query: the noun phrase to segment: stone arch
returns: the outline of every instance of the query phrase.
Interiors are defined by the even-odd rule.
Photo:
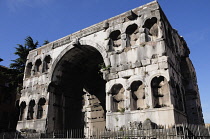
[[[126,47],[135,46],[133,45],[139,44],[139,34],[138,25],[135,23],[130,25],[126,28],[126,32],[125,30],[127,40],[126,41]]]
[[[150,83],[151,90],[153,103],[153,107],[156,108],[164,107],[169,105],[169,85],[167,79],[163,76],[159,75],[161,76],[157,76],[153,77]]]
[[[89,40],[81,40],[78,42],[82,45],[88,45],[93,47],[98,50],[103,58],[104,61],[106,66],[110,65],[108,64],[107,63],[105,60],[107,56],[107,54],[105,48],[100,45],[99,44]],[[52,64],[51,68],[50,69],[49,78],[50,82],[52,80],[53,72],[58,63],[63,56],[69,51],[75,47],[75,46],[71,44],[72,45],[67,46],[57,57]]]
[[[41,71],[41,66],[42,62],[41,59],[37,59],[34,66],[34,74],[36,75],[40,73]]]
[[[136,75],[131,76],[128,80],[127,86],[126,86],[128,91],[129,89],[130,91],[130,87],[133,82],[136,81],[140,80],[140,81],[144,82],[144,79],[142,76]],[[144,84],[145,84],[146,83],[144,83]]]
[[[33,99],[34,100],[30,100],[28,107],[28,109],[27,120],[31,120],[34,119],[34,112],[35,100]]]
[[[155,40],[158,36],[159,30],[158,23],[158,19],[155,17],[150,17],[152,18],[147,18],[145,19],[142,27],[145,29],[145,41],[147,42]]]
[[[111,87],[111,88],[109,92],[110,93],[112,97],[111,104],[111,110],[112,112],[116,112],[125,110],[124,102],[125,98],[125,93],[124,95],[125,90],[122,84],[118,83],[120,84],[117,83],[115,84]]]
[[[99,43],[101,42],[97,42],[97,43],[93,41],[89,40],[81,40],[78,42],[82,45],[88,45],[93,47],[98,50],[103,58],[104,60],[107,56],[107,53],[105,49],[105,47],[101,46],[103,45]]]
[[[32,62],[28,62],[26,68],[25,74],[25,78],[29,78],[31,76],[32,66],[33,68]]]
[[[44,110],[45,112],[45,107],[44,107],[46,104],[46,99],[44,98],[40,98],[37,105],[38,105],[37,112],[37,119],[42,119],[43,115]]]
[[[24,120],[25,110],[26,106],[26,102],[24,101],[23,100],[20,104],[20,114],[19,119],[20,121]]]
[[[145,95],[145,86],[141,80],[135,80],[137,81],[133,81],[130,86],[131,94],[131,110],[141,110],[146,108]]]
[[[48,70],[52,59],[50,55],[49,55],[45,56],[45,57],[43,61],[42,73],[43,72],[47,72]]]
[[[88,42],[82,40],[79,45],[71,46],[71,45],[62,51],[60,55],[56,59],[53,64],[52,68],[50,72],[50,78],[49,76],[51,82],[48,87],[48,92],[50,92],[49,100],[54,99],[52,102],[51,100],[49,106],[53,107],[52,112],[54,114],[55,120],[53,121],[48,121],[54,123],[54,129],[59,129],[84,128],[85,124],[86,111],[82,110],[84,105],[83,101],[85,101],[84,94],[88,93],[95,96],[99,101],[97,103],[97,107],[102,107],[102,111],[106,111],[105,104],[105,86],[106,82],[101,75],[99,65],[104,63],[104,58],[105,54],[102,55],[100,51],[98,51],[99,47],[96,48],[92,46],[88,45],[81,45]],[[95,117],[91,113],[90,119],[96,119],[100,117]],[[100,116],[101,123],[105,121],[104,117]],[[97,124],[97,122],[94,123]]]
[[[121,31],[119,30],[116,30],[112,31],[109,35],[109,44],[108,42],[109,47],[109,51],[116,50],[120,49],[119,48],[122,44],[121,35]]]

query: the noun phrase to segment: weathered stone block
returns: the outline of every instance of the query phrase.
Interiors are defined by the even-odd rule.
[[[137,67],[141,67],[142,65],[142,63],[140,61],[136,61],[135,66]]]
[[[149,60],[151,59],[147,59],[145,60],[141,60],[142,65],[145,66],[149,65],[151,61]]]
[[[154,58],[156,59],[151,59],[151,64],[157,64],[158,62],[158,58]]]
[[[146,66],[146,72],[150,72],[153,71],[158,70],[158,64],[152,64],[154,65],[150,65]]]
[[[146,37],[145,33],[141,33],[140,36],[140,44],[146,42]]]
[[[110,69],[110,73],[113,73],[117,71],[117,67],[111,67]]]
[[[135,75],[139,75],[144,76],[146,71],[146,67],[141,67],[139,68],[135,68]]]
[[[158,63],[159,69],[167,69],[168,67],[168,63],[166,62],[160,62],[162,63]]]
[[[119,77],[117,73],[110,73],[108,76],[108,80],[117,79]]]
[[[158,57],[158,62],[160,62],[158,63],[163,62],[168,60],[168,57],[166,56],[160,56],[162,57]]]
[[[126,61],[127,63],[126,53],[125,52],[121,52],[123,53],[119,54],[119,64],[121,65],[125,65]]]
[[[128,70],[123,71],[119,72],[118,71],[119,78],[124,78],[129,77],[133,75],[134,75],[134,69],[130,69]]]

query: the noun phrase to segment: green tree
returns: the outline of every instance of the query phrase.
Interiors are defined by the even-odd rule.
[[[9,83],[9,88],[8,88],[5,90],[9,93],[14,92],[15,89],[16,91],[17,84],[15,80],[16,78],[17,71],[13,69],[10,69],[6,67],[2,66],[0,66],[0,79],[4,81],[5,82]],[[0,62],[3,61],[2,57],[1,59],[0,57]]]
[[[18,108],[20,107],[15,107],[15,101],[19,99],[17,94],[20,94],[21,89],[22,91],[22,86],[24,71],[25,66],[27,59],[28,52],[38,47],[38,41],[34,41],[29,35],[25,40],[25,44],[24,45],[18,44],[17,47],[15,47],[16,50],[14,54],[18,56],[18,58],[14,60],[11,60],[14,62],[10,64],[10,68],[4,67],[5,66],[0,66],[0,79],[3,83],[7,83],[8,85],[9,86],[4,86],[3,92],[7,98],[8,100],[8,98],[12,101],[11,105],[13,106],[11,110],[9,110],[8,116],[7,120],[8,119],[10,124],[8,126],[9,129],[13,129],[15,131],[18,119],[20,109]],[[0,58],[0,63],[3,59]],[[8,129],[4,129],[5,131]]]
[[[17,74],[16,77],[16,82],[17,80],[18,84],[21,84],[22,86],[22,82],[24,73],[25,66],[29,52],[30,51],[37,48],[39,43],[37,42],[39,41],[33,42],[35,41],[31,38],[33,37],[27,36],[25,40],[25,44],[24,45],[18,44],[17,43],[18,47],[15,47],[16,51],[14,54],[18,56],[18,58],[14,60],[11,60],[14,62],[10,64],[10,68],[14,69],[16,74]]]

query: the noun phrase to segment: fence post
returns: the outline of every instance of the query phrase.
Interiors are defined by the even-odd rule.
[[[198,126],[198,131],[199,135],[198,133],[200,139],[200,137],[201,137],[199,125]]]
[[[187,134],[187,138],[189,135],[188,131],[189,132],[188,124],[186,124]]]
[[[17,138],[18,139],[17,134],[17,132],[15,132],[15,139]]]
[[[164,130],[165,134],[166,139],[167,139],[168,135],[167,128],[166,124],[164,127],[165,132]]]
[[[175,136],[178,137],[177,134],[177,128],[175,123]]]
[[[183,133],[184,139],[185,139],[185,128],[183,123],[182,125]]]

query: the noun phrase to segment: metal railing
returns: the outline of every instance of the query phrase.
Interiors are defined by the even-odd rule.
[[[87,139],[210,139],[210,127],[206,127],[202,125],[180,124],[182,125],[164,126],[159,126],[154,129],[141,129],[137,130],[133,129],[128,129],[112,130],[107,130],[101,131],[96,129],[90,130],[79,129],[63,130],[58,130],[53,132],[47,133],[35,133],[21,132],[23,133],[17,132],[4,132],[0,133],[0,139],[23,139],[21,138],[28,139],[53,139],[51,138],[70,139],[80,138]]]

